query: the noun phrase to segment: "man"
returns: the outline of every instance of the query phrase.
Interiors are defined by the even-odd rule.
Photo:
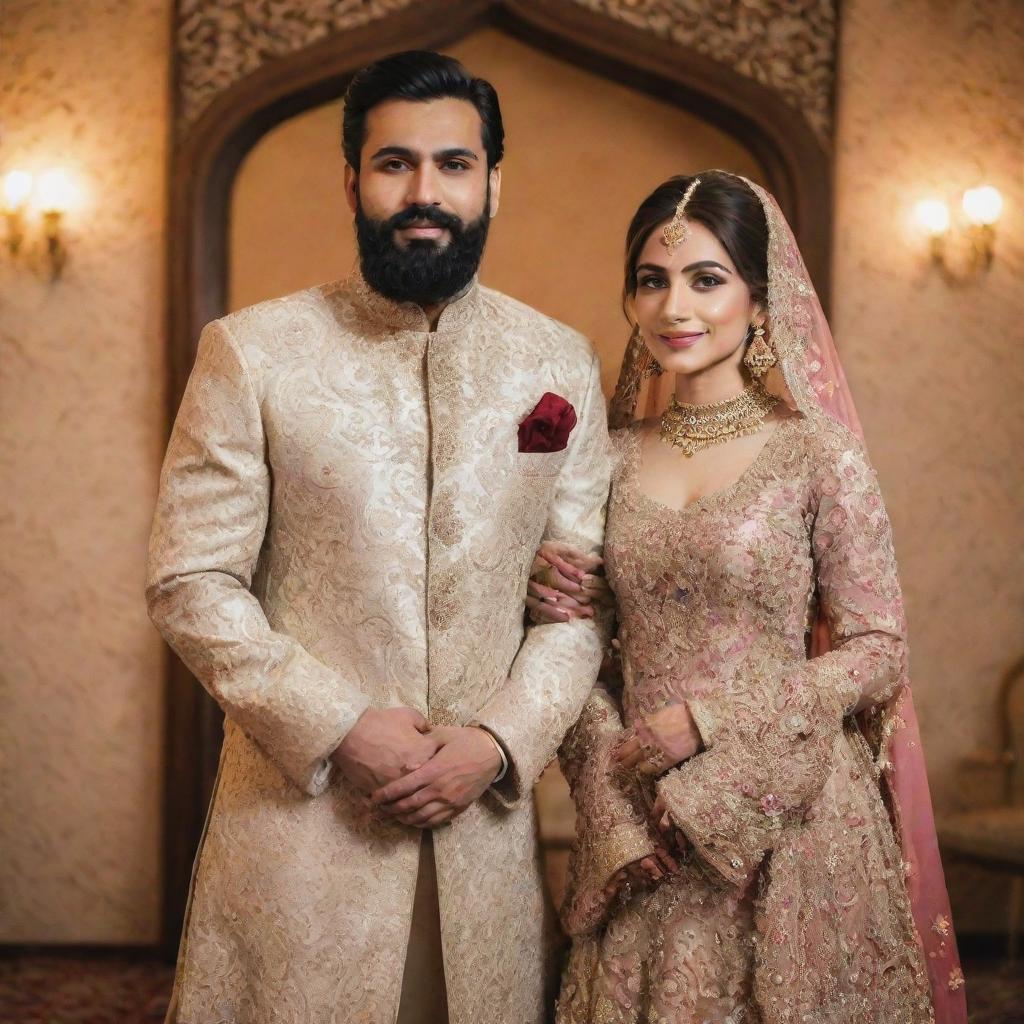
[[[585,338],[517,302],[477,284],[475,275],[500,194],[503,129],[495,91],[450,58],[419,52],[395,55],[356,74],[345,100],[346,193],[355,215],[362,271],[341,284],[319,287],[232,314],[206,327],[164,464],[151,544],[148,598],[153,621],[227,713],[219,780],[197,864],[169,1017],[178,1024],[384,1024],[421,1022],[540,1024],[552,1007],[554,977],[530,790],[581,708],[598,670],[603,637],[591,621],[522,630],[523,598],[534,552],[543,538],[570,541],[592,551],[600,544],[609,473],[598,364]]]

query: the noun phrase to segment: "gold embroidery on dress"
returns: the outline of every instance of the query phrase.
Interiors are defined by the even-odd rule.
[[[661,794],[690,851],[679,872],[646,891],[633,891],[601,906],[597,923],[574,940],[558,1007],[557,1024],[711,1021],[759,1024],[873,1024],[889,1020],[925,1024],[932,1019],[928,981],[912,922],[901,857],[881,793],[872,750],[848,713],[860,699],[883,702],[904,672],[905,626],[889,526],[876,481],[858,440],[845,428],[820,416],[785,418],[748,471],[735,485],[681,510],[668,510],[640,492],[637,481],[643,425],[619,431],[605,551],[608,578],[616,594],[625,687],[606,707],[615,729],[672,701],[687,701],[704,739],[704,751],[662,777],[642,799]],[[617,776],[609,773],[599,725],[591,718],[587,743],[575,733],[572,770],[592,783],[589,792],[576,793],[579,834],[603,837],[630,815],[606,801]],[[818,589],[832,615],[833,651],[807,660],[808,607]],[[615,858],[576,859],[573,871],[609,871]],[[598,881],[574,873],[569,890],[598,889]]]

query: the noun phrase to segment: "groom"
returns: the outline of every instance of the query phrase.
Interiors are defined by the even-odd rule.
[[[550,938],[530,795],[533,784],[578,714],[598,670],[603,639],[594,624],[579,621],[523,631],[523,599],[533,554],[545,537],[595,550],[601,541],[608,476],[605,417],[596,359],[586,339],[528,307],[478,284],[475,276],[500,195],[503,130],[496,92],[451,58],[416,51],[389,57],[357,73],[345,98],[345,185],[358,236],[361,270],[342,283],[318,287],[234,313],[207,326],[166,454],[151,543],[147,593],[152,620],[227,713],[219,778],[194,877],[169,1020],[178,1024],[407,1024],[541,1024],[553,1004]]]

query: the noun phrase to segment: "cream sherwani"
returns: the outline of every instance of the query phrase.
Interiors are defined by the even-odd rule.
[[[600,664],[602,639],[594,625],[578,622],[523,630],[523,598],[532,557],[542,538],[565,539],[595,550],[601,542],[609,471],[604,409],[596,357],[583,337],[510,298],[476,285],[444,311],[433,334],[419,308],[388,303],[356,277],[234,313],[207,326],[168,448],[151,542],[148,590],[150,613],[162,633],[227,713],[218,785],[195,873],[170,1018],[178,1024],[394,1024],[407,952],[421,833],[382,823],[330,765],[328,757],[366,708],[406,704],[438,723],[482,723],[500,739],[511,757],[509,776],[434,837],[448,1004],[452,1024],[539,1024],[550,1014],[554,977],[530,789],[581,709]],[[572,402],[580,418],[565,451],[533,455],[518,452],[517,427],[548,390]]]

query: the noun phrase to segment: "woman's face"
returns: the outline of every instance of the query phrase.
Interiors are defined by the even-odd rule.
[[[700,374],[719,366],[733,368],[738,374],[744,348],[743,343],[752,323],[759,324],[763,318],[747,284],[738,273],[725,248],[711,231],[700,223],[688,222],[688,237],[674,252],[670,252],[662,239],[663,224],[654,229],[638,257],[634,311],[644,341],[655,358],[667,372],[688,375]]]

